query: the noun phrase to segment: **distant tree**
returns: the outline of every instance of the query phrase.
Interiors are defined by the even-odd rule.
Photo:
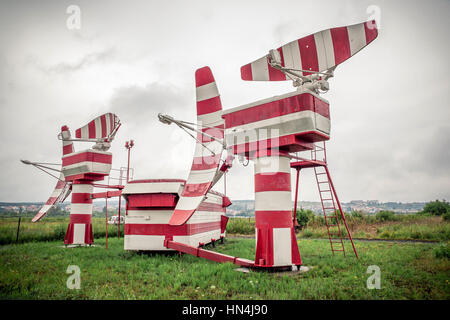
[[[391,221],[396,220],[395,213],[391,211],[381,211],[376,214],[376,219],[382,221]]]
[[[314,214],[311,210],[301,209],[299,210],[297,210],[296,215],[297,222],[299,226],[298,228],[301,230],[305,227],[314,215]]]
[[[442,202],[438,200],[427,203],[424,207],[423,212],[424,213],[428,213],[428,214],[440,216],[450,212],[450,204],[444,200]]]

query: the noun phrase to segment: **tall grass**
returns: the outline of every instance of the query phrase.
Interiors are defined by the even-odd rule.
[[[69,221],[69,217],[63,218],[48,217],[36,223],[32,223],[30,218],[22,218],[20,225],[18,243],[45,241],[53,241],[58,240],[63,241],[66,233]],[[16,243],[17,228],[18,222],[18,218],[0,218],[0,245]],[[92,222],[94,238],[104,238],[106,234],[105,219],[92,217]],[[108,225],[108,237],[117,237],[118,229],[116,225]],[[121,226],[121,233],[123,236],[123,226]]]

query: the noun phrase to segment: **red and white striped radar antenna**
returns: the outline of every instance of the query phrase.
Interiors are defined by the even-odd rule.
[[[195,74],[196,88],[197,121],[196,128],[189,125],[189,123],[173,119],[172,117],[165,115],[158,115],[161,122],[168,124],[174,123],[187,132],[186,128],[196,133],[196,137],[189,133],[196,141],[195,150],[190,172],[183,191],[168,224],[173,225],[182,225],[187,222],[201,204],[208,192],[224,173],[219,169],[224,146],[224,121],[221,116],[222,114],[222,107],[220,97],[214,77],[209,67],[204,67],[197,70]]]
[[[70,195],[71,191],[71,183],[67,183],[64,179],[64,174],[60,173],[59,179],[51,195],[47,201],[35,216],[32,220],[32,222],[37,222],[47,214],[49,210],[55,206],[56,204],[61,203]]]
[[[378,33],[375,20],[348,26],[332,28],[318,32],[288,43],[274,50],[270,50],[269,54],[241,67],[241,79],[249,81],[275,81],[294,80],[294,86],[299,86],[303,83],[296,83],[297,78],[301,79],[301,82],[309,82],[320,79],[311,78],[311,75],[325,76],[325,80],[333,75],[334,68],[358,52],[370,43],[377,37]]]

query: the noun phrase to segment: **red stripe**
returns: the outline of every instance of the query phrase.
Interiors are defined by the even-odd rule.
[[[66,155],[74,152],[73,143],[70,143],[70,144],[63,146],[63,155]]]
[[[161,193],[157,193],[153,194],[129,194],[127,197],[129,209],[131,207],[169,207],[172,209],[176,204],[177,199],[177,195],[173,194]]]
[[[221,110],[222,108],[220,97],[221,96],[217,96],[212,98],[200,101],[197,102],[197,115],[202,115],[212,113]]]
[[[157,183],[174,182],[179,182],[184,183],[187,181],[180,179],[145,179],[141,180],[134,180],[127,182],[130,183]]]
[[[210,187],[211,186],[211,182],[206,182],[208,183],[192,184],[186,184],[182,194],[183,197],[195,197],[205,195]]]
[[[336,66],[337,65],[349,58],[351,55],[349,40],[347,27],[339,27],[330,29],[334,50],[335,62]]]
[[[377,37],[378,33],[376,22],[377,21],[373,20],[365,23],[364,24],[366,40],[366,44],[368,44],[374,40]]]
[[[270,66],[270,65],[267,61],[268,66],[269,76],[269,80],[272,81],[281,81],[286,80],[286,78],[285,74],[281,72],[281,71]],[[279,49],[276,49],[280,52],[281,60],[282,58],[281,65],[285,64],[284,63],[284,58],[281,51],[282,51],[280,47]]]
[[[313,146],[312,146],[311,142],[316,141],[320,141],[329,140],[329,136],[317,131],[305,131],[307,132],[293,134],[282,136],[278,138],[270,139],[247,143],[240,144],[232,146],[232,150],[234,154],[240,154],[260,150],[264,152],[271,148],[281,147],[285,147],[290,152],[296,152],[308,150],[311,150]]]
[[[81,128],[77,129],[76,129],[75,133],[75,137],[77,138],[81,138]]]
[[[112,155],[110,154],[103,154],[86,151],[81,153],[70,156],[63,157],[62,162],[63,162],[62,166],[66,166],[86,161],[101,163],[107,164],[111,164],[112,162]]]
[[[82,204],[86,203],[88,204],[92,203],[92,199],[90,197],[90,193],[72,193],[72,198],[71,203],[78,203]]]
[[[197,211],[202,211],[221,212],[225,212],[225,208],[220,204],[213,203],[207,202],[202,202],[198,208]]]
[[[89,139],[94,138],[96,138],[95,121],[96,120],[92,120],[92,121],[88,123],[88,129],[89,135]]]
[[[281,47],[276,50],[279,52],[281,60],[281,66],[285,67],[284,55],[283,52],[282,47]],[[286,80],[286,77],[285,78]]]
[[[193,214],[196,211],[194,210],[184,210],[176,209],[170,219],[169,224],[172,225],[182,225],[186,223]]]
[[[106,137],[108,134],[106,128],[107,130],[106,119],[106,115],[102,115],[100,118],[101,122],[102,136],[102,137]]]
[[[115,120],[115,115],[111,113],[109,113],[110,117],[110,132],[108,134],[112,132],[114,130],[115,122],[116,118]]]
[[[191,167],[191,171],[203,170],[210,169],[217,167],[218,164],[220,160],[220,155],[214,155],[216,156],[198,157],[194,157],[194,159]]]
[[[318,63],[317,52],[314,35],[309,35],[309,36],[299,39],[298,42],[301,59],[302,67],[303,70],[307,70],[318,71]],[[302,73],[305,75],[308,75],[312,73]]]
[[[303,264],[302,263],[302,262],[299,251],[297,241],[295,234],[294,228],[291,228],[291,250],[292,264],[299,265]]]
[[[212,73],[209,67],[205,66],[205,67],[198,69],[197,69],[195,73],[196,87],[202,86],[206,84],[208,84],[215,81]]]
[[[255,211],[255,227],[260,228],[267,225],[271,228],[284,228],[293,227],[292,216],[292,211]],[[259,243],[259,238],[258,241]]]
[[[90,224],[91,222],[91,214],[70,214],[70,224],[79,223]]]
[[[251,68],[251,64],[247,64],[243,66],[242,66],[240,70],[241,70],[241,78],[242,80],[246,80],[250,81],[253,80],[252,72]]]
[[[221,228],[221,221],[212,222],[188,224],[177,226],[166,224],[125,224],[125,235],[156,235],[179,236],[183,236],[190,235],[216,230]]]
[[[274,191],[291,191],[291,187],[290,184],[291,180],[290,173],[280,172],[275,173],[265,174],[258,173],[260,174],[255,174],[255,192]]]
[[[57,185],[56,183],[55,189],[63,189],[67,183],[64,181],[58,180]]]
[[[273,118],[292,113],[304,111],[314,111],[320,114],[325,117],[329,116],[329,111],[324,107],[318,110],[314,110],[314,102],[319,99],[308,93],[302,93],[297,95],[262,104],[252,107],[222,115],[225,120],[225,124],[226,128],[229,128],[268,119]]]
[[[50,197],[45,204],[46,205],[53,205],[57,199],[59,197]]]
[[[218,139],[223,139],[224,133],[224,124],[222,124],[217,126],[206,128],[201,129],[201,132],[208,134],[208,135]],[[210,142],[214,140],[200,133],[197,133],[197,139],[203,142]]]

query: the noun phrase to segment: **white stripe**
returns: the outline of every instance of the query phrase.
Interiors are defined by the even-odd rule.
[[[62,168],[63,172],[66,171],[65,173],[67,176],[67,170],[69,170],[75,168],[80,168],[84,166],[87,166],[86,170],[78,172],[75,174],[88,173],[99,173],[106,174],[110,172],[111,168],[111,164],[98,163],[98,162],[83,161],[83,162],[76,163],[71,165],[65,166]]]
[[[92,210],[93,204],[85,203],[71,203],[70,206],[70,214],[86,214],[90,215],[92,214]]]
[[[95,138],[101,138],[102,136],[102,130],[101,119],[102,118],[98,117],[94,120],[95,126]]]
[[[223,123],[225,121],[221,118],[222,112],[222,110],[218,110],[218,111],[206,114],[200,115],[197,116],[197,124],[210,127],[215,126],[217,126]]]
[[[179,189],[182,184],[181,182],[156,182],[154,183],[130,183],[126,184],[125,188],[123,189],[122,194],[151,193],[178,193]]]
[[[127,215],[125,219],[125,224],[168,224],[170,219],[173,212],[172,210],[163,210],[159,211],[149,210],[129,210]]]
[[[213,98],[219,96],[218,88],[217,87],[216,82],[213,82],[200,86],[196,88],[196,100],[197,102]]]
[[[157,250],[159,251],[164,250],[172,250],[164,247],[164,243],[165,235],[125,235],[124,240],[124,250]]]
[[[213,156],[212,151],[216,155],[218,155],[222,153],[223,147],[222,143],[216,140],[214,140],[210,142],[204,142],[203,144],[197,143],[196,144],[194,153],[194,157],[206,157]]]
[[[323,71],[328,69],[327,63],[326,52],[324,45],[324,41],[323,39],[322,32],[318,32],[314,34],[315,43],[316,47],[318,62],[318,66],[319,70],[317,71]]]
[[[93,191],[93,186],[90,184],[73,184],[72,187],[72,192],[73,194],[78,193],[92,193]]]
[[[44,205],[39,211],[38,213],[43,213],[48,211],[52,206],[53,205]]]
[[[355,24],[357,25],[348,26],[347,28],[350,46],[351,55],[353,55],[360,50],[365,46],[366,46],[366,38],[364,24]]]
[[[332,67],[335,66],[334,48],[331,35],[330,29],[321,31],[324,44],[326,60],[327,62],[327,69]]]
[[[265,56],[251,63],[252,76],[253,80],[258,80],[262,81],[265,80],[269,80],[269,74],[268,67],[267,56]]]
[[[73,238],[73,244],[85,244],[85,233],[86,225],[84,224],[79,224],[75,223],[74,225]]]
[[[89,132],[87,124],[86,126],[82,127],[81,130],[81,137],[82,139],[86,139],[89,138]]]
[[[274,258],[273,265],[276,266],[285,266],[292,265],[292,251],[291,232],[291,228],[273,228],[273,260]]]
[[[108,115],[107,113],[105,117],[106,119],[106,131],[108,135],[111,133],[112,129],[110,123],[111,125],[111,120],[112,114],[108,113]]]
[[[267,157],[262,157],[255,160],[255,174],[275,173],[279,172],[290,173],[290,160],[288,157],[278,156],[271,156]]]
[[[211,168],[213,169],[199,170],[191,170],[191,171],[187,180],[186,185],[191,184],[199,184],[204,183],[211,182],[217,171],[217,168]]]
[[[300,54],[299,45],[298,40],[297,40],[290,43],[290,49],[292,57],[293,64],[293,68],[296,69],[302,69],[301,55]]]
[[[197,208],[202,201],[204,197],[205,196],[191,197],[182,196],[178,202],[176,208],[176,209],[183,210],[193,210],[197,209]]]
[[[196,247],[201,243],[202,243],[206,244],[211,242],[211,238],[219,239],[220,237],[220,227],[214,230],[187,236],[174,236],[173,239],[174,241],[187,244]]]
[[[265,191],[263,192],[255,192],[255,211],[288,211],[292,210],[292,206],[291,191]]]
[[[289,43],[282,46],[282,50],[284,62],[286,68],[292,68],[294,64],[293,61],[292,56],[292,52],[290,48],[290,43]]]

